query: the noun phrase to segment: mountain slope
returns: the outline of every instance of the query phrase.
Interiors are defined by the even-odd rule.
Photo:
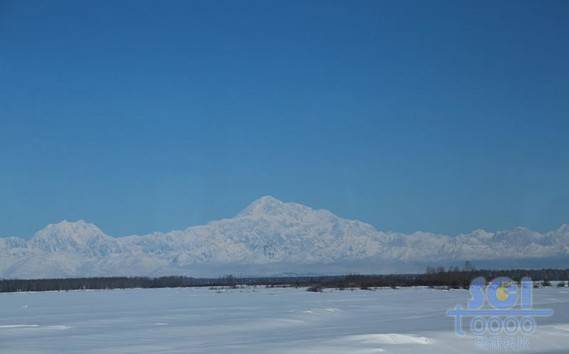
[[[245,271],[251,274],[266,274],[272,272],[302,271],[307,274],[316,269],[320,272],[374,271],[417,270],[425,264],[442,264],[467,260],[496,260],[565,257],[569,256],[569,225],[547,233],[537,233],[524,228],[495,232],[477,230],[471,233],[451,236],[420,232],[405,234],[379,231],[370,225],[359,221],[340,218],[326,210],[317,210],[295,203],[285,203],[268,195],[255,201],[234,217],[211,222],[205,225],[164,233],[116,238],[106,235],[96,226],[83,221],[54,223],[39,231],[28,241],[16,238],[0,238],[0,277],[47,277],[113,275],[162,275],[166,274],[215,275]]]

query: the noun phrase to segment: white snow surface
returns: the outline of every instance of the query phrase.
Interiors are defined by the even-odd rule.
[[[524,228],[493,232],[479,230],[466,234],[452,236],[422,232],[407,234],[379,230],[364,222],[341,218],[326,210],[317,210],[295,203],[286,203],[266,195],[255,201],[234,217],[211,222],[205,225],[190,227],[184,230],[123,237],[111,237],[94,225],[81,220],[74,222],[65,221],[50,225],[39,231],[29,240],[11,237],[0,238],[0,277],[17,278],[129,275],[167,275],[178,274],[202,276],[213,276],[231,273],[239,275],[273,275],[287,272],[308,274],[307,269],[312,269],[314,273],[331,273],[366,272],[365,268],[347,268],[355,264],[376,264],[369,268],[372,273],[423,270],[425,264],[440,264],[449,261],[523,259],[547,259],[551,257],[569,257],[569,225],[563,225],[556,230],[540,233]],[[412,269],[404,265],[421,265]]]
[[[458,337],[453,333],[453,319],[446,317],[446,311],[458,304],[465,304],[469,293],[464,290],[445,291],[423,288],[413,288],[342,291],[330,290],[320,293],[313,293],[300,289],[272,289],[260,288],[213,290],[205,288],[145,289],[0,294],[0,353],[51,353],[55,354],[76,353],[166,353],[300,354],[439,353],[485,353],[470,336]],[[554,317],[539,319],[537,333],[528,337],[528,346],[521,353],[566,353],[569,346],[569,295],[566,289],[544,288],[535,290],[534,299],[538,307],[555,309]]]

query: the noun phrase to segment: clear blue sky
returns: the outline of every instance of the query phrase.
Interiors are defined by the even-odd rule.
[[[268,194],[366,221],[380,228],[407,232],[417,230],[449,233],[466,232],[480,227],[493,230],[522,225],[539,230],[554,229],[569,219],[569,1],[88,1],[0,1],[0,236],[28,236],[48,223],[79,218],[95,223],[112,236],[182,228],[235,214],[255,198]]]

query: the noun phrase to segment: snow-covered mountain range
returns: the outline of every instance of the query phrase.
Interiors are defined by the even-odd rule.
[[[454,236],[419,232],[408,234],[381,231],[366,223],[341,218],[326,210],[317,210],[295,203],[285,203],[267,195],[255,201],[234,217],[211,222],[205,225],[190,227],[184,230],[114,238],[107,235],[95,225],[83,221],[54,223],[39,231],[29,240],[11,237],[0,238],[0,277],[24,278],[117,275],[163,275],[180,274],[202,276],[232,274],[251,275],[295,273],[318,273],[415,271],[422,270],[425,265],[445,265],[472,260],[480,262],[515,260],[517,265],[523,265],[524,260],[569,259],[569,225],[563,225],[558,229],[543,234],[523,228],[494,232],[480,230]]]

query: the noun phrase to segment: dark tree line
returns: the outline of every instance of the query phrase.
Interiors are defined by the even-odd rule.
[[[118,289],[141,288],[168,288],[191,287],[235,287],[243,285],[258,286],[301,286],[308,283],[310,278],[301,277],[291,278],[282,277],[272,278],[238,278],[231,275],[219,278],[197,278],[181,276],[169,276],[152,278],[150,277],[99,277],[77,278],[33,279],[0,279],[0,292],[56,291],[96,289]]]
[[[158,278],[136,277],[94,277],[90,278],[72,278],[50,279],[8,279],[0,280],[0,292],[37,291],[75,290],[88,289],[147,288],[180,287],[187,287],[196,285],[193,278],[183,277],[164,277]]]
[[[346,289],[351,288],[368,289],[380,287],[391,287],[393,288],[415,286],[423,286],[447,289],[451,289],[468,288],[473,279],[481,276],[489,281],[497,277],[508,277],[515,281],[520,281],[523,277],[528,277],[536,281],[541,281],[541,286],[550,286],[552,280],[559,280],[564,281],[569,278],[569,269],[565,270],[550,269],[536,270],[526,270],[515,269],[511,270],[479,270],[465,271],[463,270],[437,271],[433,273],[401,275],[353,275],[336,278],[323,278],[315,280],[308,288],[309,291],[320,291],[326,288]]]
[[[379,287],[393,287],[424,286],[448,288],[467,288],[473,279],[480,276],[490,280],[499,276],[506,276],[517,282],[524,277],[529,277],[536,281],[541,281],[543,286],[550,286],[552,281],[569,281],[569,269],[538,269],[484,270],[451,268],[447,270],[440,268],[429,268],[425,274],[356,275],[309,277],[274,277],[240,278],[229,276],[218,278],[196,278],[180,276],[173,276],[152,278],[148,277],[103,277],[48,279],[0,279],[0,292],[55,291],[91,289],[161,288],[192,287],[228,287],[251,286],[282,287],[305,287],[312,291],[319,291],[325,288],[347,289],[352,288],[369,289]]]

